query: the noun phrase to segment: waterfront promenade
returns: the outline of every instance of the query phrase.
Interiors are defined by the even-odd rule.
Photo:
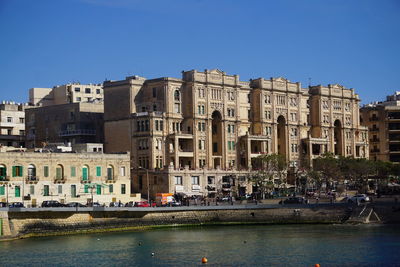
[[[345,203],[292,204],[283,205],[277,204],[252,203],[237,205],[226,203],[222,205],[170,207],[142,208],[127,207],[59,208],[0,208],[1,230],[1,239],[23,238],[31,236],[58,235],[81,233],[135,230],[161,227],[182,226],[239,224],[327,224],[358,223],[400,223],[400,205],[392,200],[385,200],[360,205]]]

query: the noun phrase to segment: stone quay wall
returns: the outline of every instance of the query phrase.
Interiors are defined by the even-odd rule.
[[[158,227],[187,225],[192,226],[196,225],[233,224],[315,224],[324,223],[328,224],[345,223],[400,223],[400,204],[382,204],[376,205],[364,205],[360,206],[345,204],[290,205],[251,205],[229,206],[212,206],[152,208],[50,208],[24,209],[9,209],[0,211],[1,227],[1,239],[22,238],[32,236],[57,235],[79,233],[131,230]]]

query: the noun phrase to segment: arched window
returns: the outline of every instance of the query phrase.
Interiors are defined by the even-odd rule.
[[[113,180],[114,178],[114,169],[112,165],[108,165],[107,168],[107,180]]]
[[[7,170],[5,165],[1,164],[0,167],[0,180],[6,180],[7,178]]]
[[[175,90],[174,95],[174,100],[176,101],[180,101],[180,94],[179,90]]]
[[[31,180],[36,180],[36,169],[35,165],[31,164],[28,167],[28,179]]]
[[[59,180],[65,179],[64,178],[64,169],[62,165],[60,164],[59,163],[56,167],[56,179]]]
[[[86,181],[89,180],[89,167],[86,165],[85,164],[82,168],[82,180]]]

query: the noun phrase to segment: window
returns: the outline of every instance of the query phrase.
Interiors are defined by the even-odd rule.
[[[71,177],[75,177],[76,175],[76,167],[72,166],[71,169]]]
[[[205,114],[205,105],[198,105],[198,114],[203,115]]]
[[[156,98],[157,96],[157,88],[152,88],[152,94],[153,98]]]
[[[228,117],[234,117],[235,115],[235,110],[232,108],[228,108],[227,111]]]
[[[247,97],[248,103],[251,103],[251,95],[249,94],[247,94]]]
[[[153,111],[157,111],[157,105],[153,105]]]
[[[44,185],[43,190],[43,196],[49,196],[49,185]]]
[[[75,198],[76,196],[77,198],[76,189],[76,185],[71,185],[71,197]]]
[[[23,175],[23,167],[21,166],[13,166],[12,169],[12,176],[15,177],[22,177]]]
[[[101,89],[96,89],[96,94],[101,94]]]
[[[109,185],[109,193],[113,193],[113,185],[111,185],[113,184]]]
[[[265,133],[268,137],[269,136],[272,134],[272,127],[270,126],[266,126],[265,129]]]
[[[13,118],[11,117],[7,117],[7,122],[11,123],[13,120]]]
[[[76,97],[76,101],[79,102],[81,101],[81,97]]]
[[[99,177],[101,176],[101,168],[102,167],[98,166],[96,168],[96,176]]]
[[[192,176],[192,184],[195,185],[199,185],[199,176]]]
[[[96,187],[96,193],[97,195],[101,195],[101,189],[102,189],[101,185],[97,184]],[[124,192],[123,194],[125,194]]]
[[[89,167],[85,165],[85,166],[82,167],[82,180],[86,181],[87,179],[88,181],[89,175]]]
[[[123,167],[120,167],[120,176],[125,176],[126,175],[125,170],[125,166],[121,166]]]
[[[291,122],[292,121],[296,121],[297,119],[297,113],[290,113]]]
[[[265,95],[265,100],[264,100],[266,104],[271,104],[271,96],[268,94]]]
[[[180,109],[180,104],[179,103],[175,103],[174,106],[174,112],[176,113],[180,113],[181,112]]]
[[[89,185],[85,184],[84,187],[84,193],[89,193]]]
[[[5,195],[5,186],[3,185],[1,186],[0,187],[0,195]]]
[[[126,194],[126,185],[125,184],[121,184],[121,194]]]
[[[58,185],[58,193],[59,195],[62,194],[62,185]]]
[[[89,88],[85,88],[85,92],[86,94],[90,94],[91,93],[91,89]]]
[[[291,135],[292,137],[296,137],[297,135],[297,131],[298,133],[297,128],[291,128]]]
[[[19,118],[19,122],[22,123],[24,123],[24,118]]]
[[[211,184],[215,184],[215,177],[213,176],[208,176],[207,179],[207,183],[213,185]]]
[[[63,167],[62,165],[57,165],[56,170],[56,179],[58,180],[62,180],[64,178]]]
[[[271,118],[271,112],[272,111],[269,110],[265,111],[265,119],[266,119],[270,120]]]
[[[182,181],[182,176],[175,176],[175,185],[182,185],[183,184]]]
[[[277,95],[277,104],[280,105],[285,105],[286,100],[285,102],[285,96],[283,95]]]
[[[235,133],[235,125],[231,124],[228,124],[227,128],[228,132],[229,133],[233,133],[231,134]]]
[[[107,169],[107,180],[113,180],[113,168],[112,166],[108,166]]]
[[[174,100],[176,101],[180,101],[180,94],[179,90],[175,90],[174,95]]]
[[[30,191],[29,189],[30,195],[34,195],[35,191],[35,186],[34,185],[30,185]]]
[[[74,90],[76,92],[80,92],[80,87],[75,87]]]
[[[205,150],[205,140],[199,140],[199,150]]]
[[[20,186],[15,186],[15,197],[20,197],[21,195],[21,190]]]
[[[44,177],[48,177],[49,175],[49,167],[48,166],[44,166]]]

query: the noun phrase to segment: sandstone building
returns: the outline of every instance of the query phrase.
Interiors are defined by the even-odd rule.
[[[19,147],[25,147],[25,110],[28,106],[24,104],[21,104],[13,102],[7,102],[3,101],[0,105],[0,146]]]
[[[284,155],[292,168],[300,168],[302,163],[310,164],[315,157],[325,152],[331,152],[337,155],[360,157],[368,157],[368,148],[367,129],[359,124],[359,97],[354,91],[339,85],[315,86],[304,90],[299,83],[290,81],[284,78],[256,79],[245,82],[239,80],[239,75],[230,75],[218,70],[207,70],[203,72],[192,70],[182,73],[182,79],[167,77],[147,80],[138,76],[132,76],[120,81],[106,81],[103,86],[104,90],[104,111],[105,151],[110,152],[131,151],[133,186],[133,190],[154,196],[157,192],[183,193],[188,195],[243,194],[251,192],[252,188],[246,181],[246,175],[259,167],[256,158],[262,153],[278,153]]]
[[[124,154],[73,153],[53,153],[23,152],[0,152],[0,201],[9,203],[14,202],[23,202],[26,207],[34,207],[39,205],[46,200],[57,200],[63,203],[74,202],[79,202],[83,204],[89,203],[93,201],[107,204],[112,201],[120,201],[124,203],[131,201],[140,201],[140,195],[131,197],[130,190],[130,153]]]
[[[31,88],[29,91],[29,101],[30,105],[37,106],[45,106],[65,104],[70,103],[84,102],[103,101],[103,90],[101,84],[90,84],[70,83],[67,84],[58,86],[54,86],[53,88]]]
[[[370,136],[370,159],[395,162],[400,162],[400,92],[395,92],[395,94],[388,96],[386,101],[365,105],[361,109],[362,124],[369,128]]]

